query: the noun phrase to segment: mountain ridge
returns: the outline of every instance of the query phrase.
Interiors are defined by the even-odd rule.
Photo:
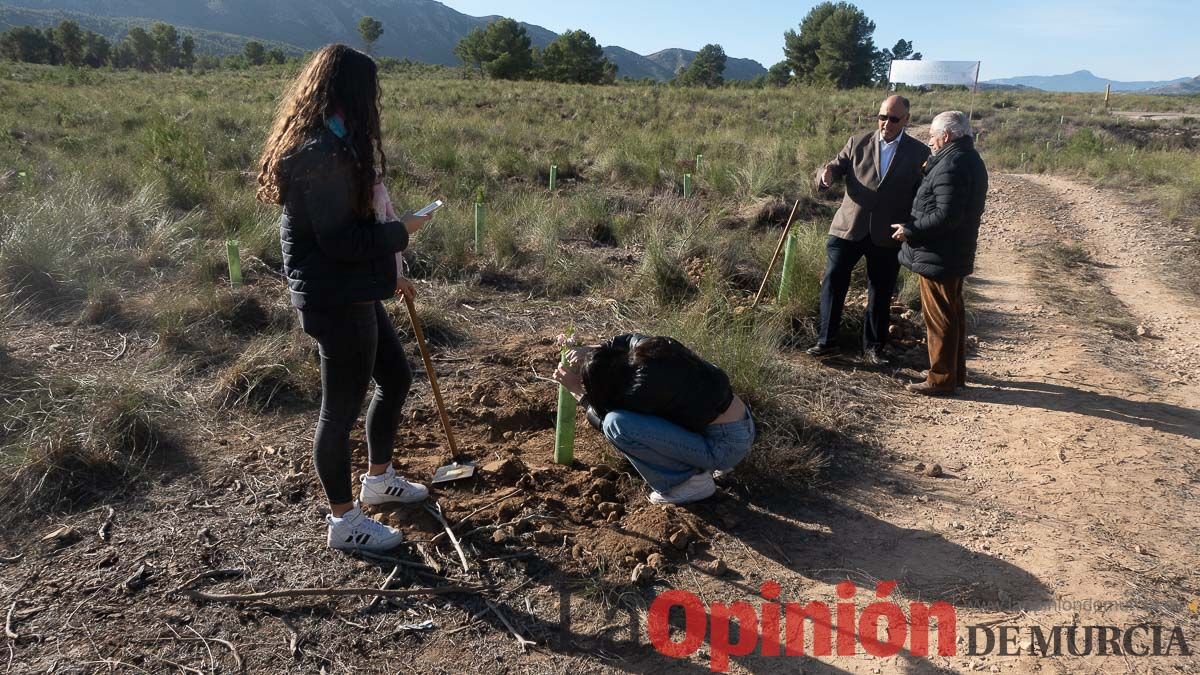
[[[1169,86],[1193,80],[1187,77],[1164,81],[1120,81],[1096,76],[1089,70],[1084,69],[1067,74],[1044,76],[1023,76],[987,80],[986,84],[999,85],[1019,85],[1054,92],[1104,92],[1107,85],[1112,85],[1113,92],[1134,92]]]
[[[179,0],[164,3],[159,0],[22,0],[0,3],[0,11],[68,12],[82,25],[88,23],[112,26],[113,20],[133,26],[160,20],[191,32],[200,31],[227,36],[212,43],[223,45],[222,54],[237,50],[249,39],[290,46],[289,52],[315,49],[330,42],[360,43],[356,25],[362,16],[372,16],[384,23],[384,33],[374,47],[374,54],[442,65],[456,65],[460,62],[453,52],[455,44],[472,29],[483,27],[500,16],[471,17],[434,0]],[[618,67],[618,77],[670,79],[675,71],[636,52],[614,45],[603,48]],[[729,58],[726,79],[750,79],[767,71],[754,60]],[[521,22],[535,47],[544,48],[558,36],[553,31],[537,25]],[[695,52],[678,48],[678,52],[694,58]],[[95,17],[90,22],[83,17]]]

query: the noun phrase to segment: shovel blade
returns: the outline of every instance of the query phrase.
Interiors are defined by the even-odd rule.
[[[473,463],[455,463],[443,466],[437,469],[431,482],[435,484],[451,482],[468,478],[474,475],[476,467]]]

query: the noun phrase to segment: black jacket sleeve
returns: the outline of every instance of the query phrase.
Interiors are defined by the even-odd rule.
[[[633,349],[636,344],[648,336],[637,333],[628,333],[613,337],[602,343],[602,347],[615,348],[624,351],[629,351]]]
[[[352,205],[353,183],[349,165],[324,153],[306,152],[298,160],[291,189],[300,190],[319,248],[332,258],[346,262],[364,261],[403,251],[408,245],[409,235],[403,223],[396,221],[380,223],[356,216]]]
[[[931,175],[925,177],[925,181],[931,181],[930,187],[934,200],[934,206],[913,219],[906,228],[906,237],[911,243],[918,244],[941,236],[958,226],[964,221],[971,196],[969,186],[970,177],[958,165],[958,157],[950,157]]]

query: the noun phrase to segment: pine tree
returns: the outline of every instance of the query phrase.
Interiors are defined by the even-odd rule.
[[[54,41],[61,52],[63,62],[68,65],[75,66],[83,66],[85,50],[85,37],[78,23],[67,20],[60,22],[54,32]]]
[[[541,53],[541,76],[550,81],[588,84],[612,83],[616,71],[605,57],[603,50],[591,35],[582,30],[564,32]]]
[[[195,47],[195,39],[190,35],[185,35],[182,40],[180,47],[179,66],[190,71],[196,63]]]
[[[806,83],[835,85],[841,89],[869,85],[876,69],[878,55],[872,37],[876,25],[859,9],[848,2],[825,2],[813,8],[802,21],[798,31],[789,30],[785,34],[785,57],[796,78]]]
[[[384,32],[383,23],[374,18],[369,16],[363,16],[358,25],[358,31],[363,40],[365,48],[367,53],[371,54],[377,41],[381,37]]]
[[[490,77],[497,79],[517,79],[527,76],[533,68],[534,62],[531,41],[524,28],[512,19],[503,18],[489,24],[485,29],[474,29],[455,46],[455,53],[465,64],[478,67]]]
[[[150,35],[154,43],[154,60],[157,68],[161,71],[169,71],[179,66],[180,55],[179,36],[175,27],[171,24],[156,22],[151,27]]]
[[[676,78],[677,83],[686,86],[718,87],[723,85],[723,74],[726,64],[726,55],[722,47],[717,44],[708,44],[703,47],[690,64],[679,73]]]
[[[129,32],[126,40],[129,44],[133,57],[133,65],[137,68],[144,71],[152,70],[155,62],[155,43],[152,37],[142,27],[133,27]]]
[[[770,67],[766,76],[766,84],[771,86],[780,87],[784,87],[788,85],[792,79],[791,68],[787,61],[781,61]]]
[[[249,65],[256,66],[263,65],[266,60],[266,51],[264,45],[260,42],[251,40],[245,43],[243,53],[246,61]]]

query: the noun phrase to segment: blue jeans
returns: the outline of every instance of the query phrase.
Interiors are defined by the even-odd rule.
[[[729,423],[709,425],[702,434],[693,432],[659,417],[618,410],[610,412],[603,419],[602,430],[606,438],[626,456],[646,482],[656,491],[665,492],[685,481],[694,474],[732,468],[747,455],[756,435],[755,425],[747,407],[745,419]]]

